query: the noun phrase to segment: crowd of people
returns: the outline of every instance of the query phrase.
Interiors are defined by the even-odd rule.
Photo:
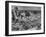
[[[14,7],[14,9],[12,9],[12,30],[18,31],[17,30],[28,30],[28,29],[32,29],[32,28],[37,26],[38,28],[42,28],[40,27],[42,25],[39,23],[37,25],[33,23],[33,21],[36,21],[41,18],[39,14],[38,16],[36,15],[37,13],[36,11],[34,11],[34,14],[31,11],[30,12],[28,10],[19,10],[18,7]],[[34,14],[35,14],[35,15]]]

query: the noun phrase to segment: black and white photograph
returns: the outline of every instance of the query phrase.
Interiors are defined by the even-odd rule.
[[[36,4],[32,3],[22,3],[18,2],[20,3],[16,2],[9,2],[8,6],[10,7],[6,7],[9,9],[7,9],[9,14],[8,13],[8,17],[7,20],[9,18],[8,22],[10,23],[6,26],[8,26],[8,35],[12,35],[15,34],[13,35],[18,34],[33,34],[37,33],[35,34],[39,33],[37,34],[44,33],[44,2],[43,4],[37,3],[39,4],[34,3]]]
[[[41,7],[36,7],[24,6],[12,6],[12,19],[11,17],[12,21],[11,24],[12,22],[12,31],[19,31],[32,30],[40,30],[41,28]]]

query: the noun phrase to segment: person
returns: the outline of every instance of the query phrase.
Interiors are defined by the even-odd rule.
[[[30,13],[29,12],[25,10],[25,16],[28,17],[30,16]]]

